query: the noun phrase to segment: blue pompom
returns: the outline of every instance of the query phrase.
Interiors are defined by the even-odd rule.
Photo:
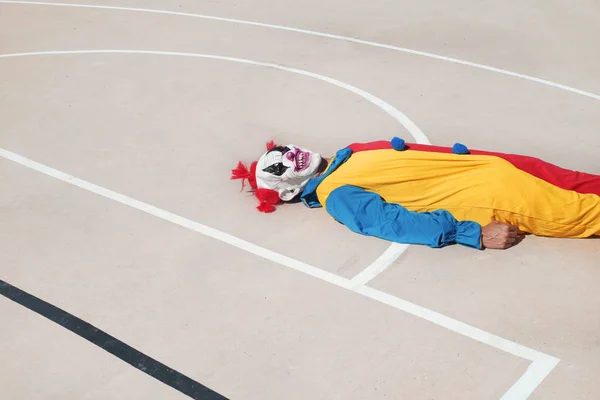
[[[469,152],[468,148],[464,145],[460,143],[455,143],[452,148],[452,152],[455,154],[469,154]]]
[[[402,139],[398,137],[394,137],[391,141],[392,148],[397,151],[401,151],[405,150],[406,146],[405,145],[405,141]]]

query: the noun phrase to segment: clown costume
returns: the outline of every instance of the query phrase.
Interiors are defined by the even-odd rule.
[[[248,169],[241,161],[232,172],[232,179],[247,179],[259,202],[258,210],[271,213],[277,204],[298,199],[308,208],[325,208],[332,218],[357,233],[400,243],[441,247],[455,243],[478,249],[484,248],[481,228],[495,221],[515,227],[521,232],[542,236],[564,238],[583,238],[600,235],[600,176],[567,170],[535,158],[519,155],[470,150],[458,143],[451,148],[405,143],[400,137],[390,140],[352,144],[338,151],[332,159],[324,159],[320,154],[293,146],[276,146],[272,142],[267,145],[267,152]]]

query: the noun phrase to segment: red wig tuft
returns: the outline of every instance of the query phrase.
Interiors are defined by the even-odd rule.
[[[271,150],[272,149],[277,146],[274,142],[274,141],[270,140],[272,141],[269,141],[266,145],[267,151]]]
[[[260,202],[260,204],[258,207],[259,211],[263,212],[268,213],[275,211],[275,207],[280,201],[279,195],[277,191],[269,189],[261,189],[254,190],[255,195]]]

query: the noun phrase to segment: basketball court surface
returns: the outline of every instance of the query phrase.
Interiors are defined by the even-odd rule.
[[[268,215],[257,212],[255,200],[229,177],[238,160],[256,161],[268,140],[301,146],[329,156],[351,143],[403,137],[406,141],[450,146],[459,141],[470,148],[535,156],[567,168],[600,174],[600,23],[600,3],[545,1],[361,1],[103,0],[68,3],[0,1],[0,399],[238,399],[248,400],[463,399],[600,399],[600,241],[529,238],[508,251],[477,251],[455,245],[442,249],[395,244],[355,234],[331,219],[323,209],[309,210],[301,204],[287,205]]]

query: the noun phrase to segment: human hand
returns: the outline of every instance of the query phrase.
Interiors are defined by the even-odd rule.
[[[506,249],[519,243],[523,239],[524,235],[516,226],[496,221],[494,221],[482,228],[482,240],[484,248],[495,249]]]

